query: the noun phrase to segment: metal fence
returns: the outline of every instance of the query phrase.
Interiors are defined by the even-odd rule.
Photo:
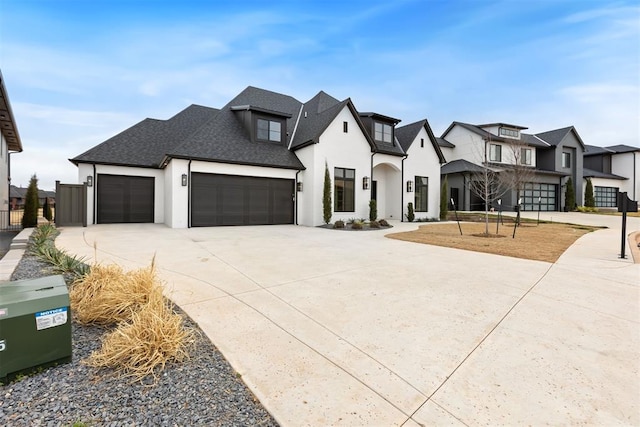
[[[6,210],[0,210],[0,230],[5,231],[11,231],[13,230],[18,231],[22,230],[22,219],[24,211],[22,210],[14,210],[10,211]]]

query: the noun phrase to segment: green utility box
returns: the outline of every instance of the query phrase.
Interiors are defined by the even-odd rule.
[[[0,283],[0,381],[4,383],[19,373],[31,370],[38,367],[44,367],[59,363],[70,362],[72,353],[71,328],[71,316],[68,289],[62,276],[58,275],[29,280]]]

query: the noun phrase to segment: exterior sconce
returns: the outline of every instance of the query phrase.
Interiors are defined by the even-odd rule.
[[[87,179],[86,182],[88,187],[92,187],[93,183],[93,178],[90,174],[88,177],[87,175]]]
[[[369,177],[365,176],[364,178],[363,176],[363,190],[365,190],[369,189]]]
[[[182,174],[181,179],[181,185],[183,186],[187,186],[188,183],[188,179],[187,174]]]
[[[303,183],[301,182],[297,182],[296,187],[298,192],[302,192],[303,188]]]
[[[406,191],[408,192],[412,192],[413,190],[413,182],[410,180],[406,182]]]

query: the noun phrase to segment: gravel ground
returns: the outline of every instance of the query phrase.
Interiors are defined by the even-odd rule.
[[[101,426],[278,426],[274,420],[252,394],[220,353],[200,331],[195,323],[183,314],[186,326],[196,331],[198,336],[197,343],[188,361],[167,366],[155,386],[147,386],[117,378],[111,372],[88,367],[82,361],[93,351],[99,348],[101,337],[108,329],[84,326],[72,322],[73,362],[58,366],[0,387],[0,425],[15,426],[70,426],[74,425]],[[54,274],[48,265],[29,255],[25,255],[12,276],[12,281]]]

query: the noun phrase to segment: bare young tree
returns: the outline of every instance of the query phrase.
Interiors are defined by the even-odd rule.
[[[509,141],[507,145],[510,156],[510,164],[506,165],[504,169],[500,174],[500,179],[504,187],[514,191],[516,195],[515,201],[517,205],[524,194],[526,184],[532,182],[535,175],[535,169],[533,166],[533,149],[528,146],[522,139],[514,139]]]
[[[471,174],[469,185],[470,190],[484,202],[485,220],[485,235],[489,235],[489,216],[490,206],[504,195],[510,188],[506,186],[504,181],[500,176],[501,171],[490,166],[489,152],[491,144],[491,136],[484,139],[479,156],[481,159],[482,169]]]

